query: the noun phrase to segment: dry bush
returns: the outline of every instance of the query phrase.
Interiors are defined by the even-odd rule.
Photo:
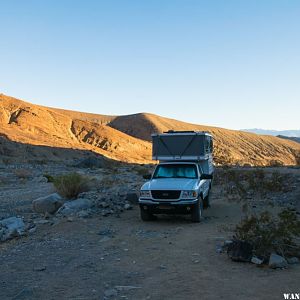
[[[300,237],[300,222],[295,212],[288,210],[284,210],[275,217],[268,212],[264,212],[257,216],[250,216],[241,221],[241,223],[237,225],[235,230],[237,239],[250,243],[253,247],[255,255],[267,259],[272,252],[275,252],[280,255],[285,256],[300,256],[300,246],[298,242]]]
[[[27,169],[25,169],[21,168],[23,169],[18,169],[14,170],[14,174],[20,179],[24,180],[30,178],[32,175],[31,171]]]
[[[75,172],[71,173],[59,176],[53,178],[53,183],[58,193],[65,198],[70,199],[76,199],[80,193],[89,191],[90,189],[90,178],[87,177],[82,175]]]
[[[290,191],[291,187],[290,180],[291,182],[291,175],[285,174],[280,174],[278,171],[270,172],[260,168],[247,170],[239,169],[228,169],[230,170],[222,169],[221,171],[217,172],[215,180],[217,183],[225,185],[225,194],[228,196],[234,196],[242,198],[250,194],[254,194],[258,195],[263,196],[271,192],[277,193]]]

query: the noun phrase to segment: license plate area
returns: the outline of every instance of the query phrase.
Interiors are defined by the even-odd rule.
[[[174,207],[170,205],[159,205],[158,208],[164,210],[170,210],[174,209]]]

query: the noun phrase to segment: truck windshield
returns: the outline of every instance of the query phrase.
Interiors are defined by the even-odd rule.
[[[169,165],[158,165],[153,176],[153,178],[185,178],[194,179],[198,178],[197,173],[197,169],[195,165],[189,164],[171,164]]]

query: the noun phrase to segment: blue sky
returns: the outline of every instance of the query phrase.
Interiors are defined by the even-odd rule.
[[[232,128],[300,129],[300,1],[295,0],[201,1],[179,0],[116,1],[112,0],[102,1],[51,0],[47,1],[0,0],[0,92],[43,105],[106,114],[129,114],[139,112],[149,112],[190,122]]]

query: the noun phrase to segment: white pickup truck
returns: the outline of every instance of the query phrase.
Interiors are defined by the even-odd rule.
[[[145,179],[150,179],[141,187],[139,201],[142,220],[146,221],[153,220],[156,214],[167,214],[171,213],[190,214],[193,222],[200,222],[203,213],[203,209],[210,206],[209,200],[210,190],[212,186],[213,172],[214,170],[212,160],[212,139],[211,135],[205,132],[175,132],[171,131],[160,135],[153,135],[153,159],[160,159],[160,163],[156,167],[152,175],[145,176]]]

